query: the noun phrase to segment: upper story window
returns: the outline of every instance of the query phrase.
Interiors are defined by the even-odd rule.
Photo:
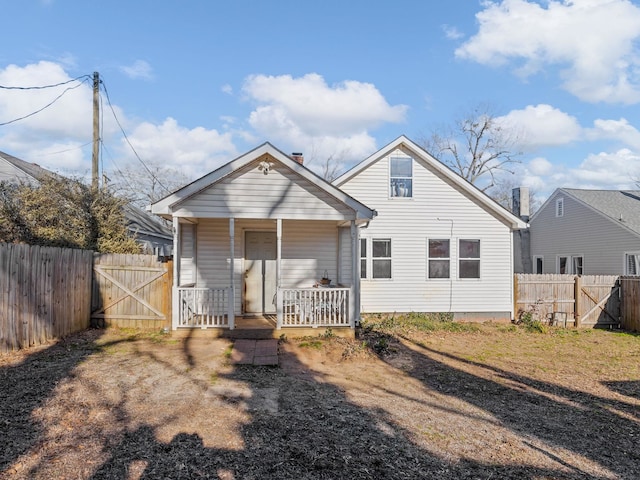
[[[563,217],[564,213],[564,198],[561,197],[556,200],[556,217]]]
[[[409,157],[390,157],[390,197],[398,197],[411,198],[413,195],[413,187],[412,168],[413,160]]]
[[[480,239],[459,239],[459,278],[469,278],[480,279]]]

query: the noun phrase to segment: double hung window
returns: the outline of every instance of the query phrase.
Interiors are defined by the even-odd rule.
[[[409,157],[390,157],[390,197],[400,197],[409,198],[413,197],[413,170],[412,166],[413,160]]]
[[[450,278],[450,239],[428,239],[428,278],[433,279],[446,279]]]
[[[458,277],[462,279],[480,279],[480,239],[459,239],[459,268]]]

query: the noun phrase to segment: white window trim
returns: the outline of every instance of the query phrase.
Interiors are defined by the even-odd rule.
[[[469,281],[480,281],[482,278],[483,261],[482,257],[483,247],[482,249],[483,239],[476,237],[458,237],[456,240],[456,248],[457,258],[456,271],[457,279],[464,282]],[[460,266],[460,260],[477,260],[479,263],[479,275],[477,278],[461,277],[460,274],[461,269]],[[462,240],[469,241],[476,241],[476,240],[480,242],[480,254],[478,258],[466,257],[462,257],[461,252],[460,245],[460,241],[464,241]]]
[[[580,275],[584,275],[584,255],[572,255],[571,258],[571,273],[573,274]],[[578,273],[576,268],[574,268],[575,266],[575,261],[578,257],[582,259],[581,266],[582,272]]]
[[[633,251],[629,252],[625,252],[623,255],[623,269],[624,275],[636,276],[640,275],[640,251]],[[629,273],[628,268],[628,256],[631,255],[636,257],[636,274]]]
[[[371,253],[370,254],[367,259],[368,263],[368,267],[367,272],[369,275],[367,280],[376,281],[389,281],[393,280],[394,276],[393,245],[394,242],[392,238],[388,236],[383,237],[370,237],[370,249],[367,251]],[[388,259],[391,263],[391,269],[389,278],[375,278],[373,275],[373,265],[374,261],[373,250],[373,245],[374,241],[386,241],[387,239],[390,243],[390,257],[375,257],[375,259],[380,260],[384,260]]]
[[[366,247],[366,255],[362,256],[362,247],[360,243],[358,251],[359,257],[359,270],[360,280],[368,280],[370,271],[369,258],[370,246],[369,237],[360,237],[360,242],[364,242]],[[364,270],[365,275],[362,277],[362,269],[361,265],[363,259],[365,263],[365,272]]]
[[[559,218],[564,216],[564,197],[559,197],[561,198],[556,199],[555,206],[555,216]]]
[[[454,246],[455,240],[450,238],[438,237],[432,237],[426,239],[426,255],[427,259],[426,268],[426,277],[427,281],[442,281],[451,282],[453,270],[452,266],[453,254],[452,250]],[[449,257],[445,258],[437,257],[432,258],[435,260],[445,260],[445,259],[449,261],[449,277],[429,277],[429,262],[431,258],[429,254],[429,240],[449,240]]]
[[[388,198],[392,200],[412,200],[414,197],[415,186],[414,177],[414,158],[406,155],[393,154],[389,156],[388,167],[388,180],[387,184],[388,192]],[[391,194],[391,182],[392,178],[391,173],[391,167],[392,159],[405,159],[410,160],[411,170],[411,177],[393,177],[396,178],[410,178],[412,186],[411,189],[411,196],[395,196]]]
[[[542,255],[534,255],[532,259],[533,273],[536,274],[540,274],[544,273],[544,256]],[[542,270],[541,272],[537,272],[537,260],[541,260],[542,265]]]
[[[556,256],[556,274],[560,274],[560,258],[567,258],[567,270],[565,274],[573,275],[577,274],[574,268],[574,259],[578,258],[582,258],[582,269],[584,275],[584,255],[572,255],[562,254]]]

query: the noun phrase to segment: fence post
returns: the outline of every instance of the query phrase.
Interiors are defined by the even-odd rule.
[[[580,323],[582,315],[582,311],[583,307],[581,299],[582,295],[582,277],[579,275],[575,277],[574,290],[574,310],[575,328],[580,327]]]
[[[519,289],[518,280],[518,275],[514,273],[513,288],[513,303],[514,301],[512,316],[513,316],[512,320],[515,321],[517,320],[518,310],[517,311],[518,303],[518,287]]]

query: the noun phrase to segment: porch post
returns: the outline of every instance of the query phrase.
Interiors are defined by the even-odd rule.
[[[277,320],[276,329],[281,329],[283,321],[283,297],[281,281],[282,272],[281,268],[282,238],[282,219],[277,217],[277,244],[276,267],[276,300]]]
[[[235,315],[234,311],[235,301],[235,286],[234,277],[235,267],[234,263],[235,255],[235,218],[229,218],[230,253],[229,274],[230,283],[228,305],[228,317],[229,329],[233,330],[235,326]]]
[[[181,309],[179,303],[179,294],[178,287],[180,283],[181,244],[181,236],[179,218],[173,215],[172,220],[173,242],[173,274],[172,297],[172,330],[176,330],[179,323],[179,316]]]
[[[351,328],[355,328],[356,321],[359,321],[360,317],[360,285],[359,266],[360,262],[359,255],[359,230],[354,219],[353,221],[352,219],[350,228],[351,232],[351,258],[352,262],[351,267],[351,282],[349,295],[350,299],[349,303],[350,309],[349,316],[349,320]]]

